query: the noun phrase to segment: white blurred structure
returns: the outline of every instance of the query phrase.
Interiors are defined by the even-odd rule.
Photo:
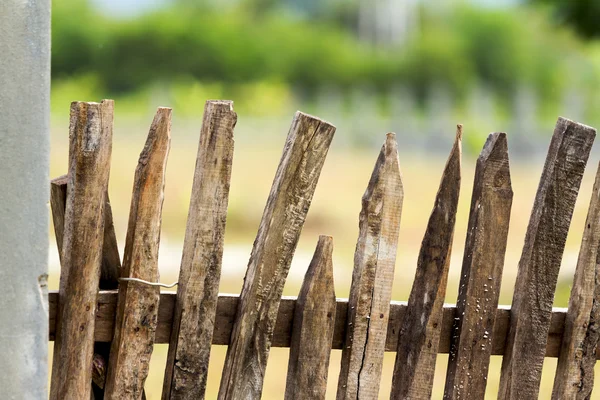
[[[410,37],[418,28],[419,15],[418,14],[419,0],[359,0],[358,30],[360,38],[366,41],[379,45],[400,45],[406,42]]]

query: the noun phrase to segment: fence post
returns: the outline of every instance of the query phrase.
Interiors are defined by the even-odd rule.
[[[400,170],[397,142],[394,133],[388,133],[376,163],[368,185],[362,199],[362,207],[359,218],[359,232],[354,259],[354,266],[348,304],[346,337],[343,348],[337,392],[337,400],[378,398],[389,317],[389,312],[404,193]]]
[[[521,257],[512,302],[510,327],[503,358],[498,399],[504,400],[538,398],[543,365],[552,313],[552,307],[560,266],[573,211],[584,171],[596,133],[595,129],[559,117],[551,142],[533,207]]]
[[[417,263],[417,269],[405,315],[398,327],[400,331],[391,390],[391,399],[430,399],[432,388],[443,319],[443,303],[445,298],[456,217],[460,191],[462,142],[462,125],[458,125],[455,140],[442,175],[440,184],[433,208],[422,243]]]
[[[0,307],[0,346],[2,353],[0,364],[0,386],[3,398],[47,398],[47,370],[48,324],[47,291],[48,218],[47,204],[49,195],[48,183],[50,62],[50,0],[1,0],[0,5],[0,65],[0,159],[0,218],[0,301],[7,307]]]
[[[263,380],[284,284],[288,274],[292,259],[335,129],[331,124],[298,111],[293,120],[254,244],[246,274],[220,384],[218,400],[259,399],[262,391]]]

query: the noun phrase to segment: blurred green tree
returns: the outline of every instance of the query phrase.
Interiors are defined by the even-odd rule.
[[[539,3],[551,5],[554,10],[553,14],[558,21],[562,23],[566,23],[572,25],[579,33],[588,38],[596,37],[600,37],[600,1],[596,0],[531,0],[535,3]]]

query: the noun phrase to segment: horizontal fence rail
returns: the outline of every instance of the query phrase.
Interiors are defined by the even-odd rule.
[[[236,314],[239,295],[219,294],[212,345],[228,345]],[[115,314],[117,302],[117,291],[100,291],[98,298],[98,309],[96,315],[95,342],[109,342],[113,339]],[[283,296],[280,305],[272,343],[273,347],[290,347],[296,297]],[[176,296],[174,292],[162,292],[160,298],[155,344],[169,343]],[[566,308],[553,308],[545,357],[558,357],[565,324]],[[493,332],[492,355],[503,355],[510,322],[510,307],[500,306],[497,311],[495,326]],[[406,302],[391,301],[390,314],[385,348],[385,352],[396,352],[400,322],[406,310]],[[336,319],[332,344],[332,349],[343,349],[348,305],[347,299],[337,299]],[[449,354],[452,330],[456,309],[455,305],[445,304],[444,310],[438,354]],[[49,329],[50,341],[54,340],[58,294],[54,291],[49,293]],[[596,352],[596,358],[600,360],[600,348]]]

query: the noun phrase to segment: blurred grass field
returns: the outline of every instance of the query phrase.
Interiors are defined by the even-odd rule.
[[[353,253],[358,231],[358,218],[363,194],[379,150],[375,148],[354,149],[343,145],[344,131],[338,129],[323,170],[283,294],[296,296],[320,233],[334,236],[334,261],[336,293],[338,297],[347,297],[351,280]],[[267,120],[250,128],[240,115],[235,133],[236,143],[229,203],[221,292],[239,293],[250,252],[286,136],[287,126]],[[402,148],[403,140],[412,132],[397,132],[405,195],[393,294],[393,300],[407,300],[415,271],[417,256],[445,161],[445,155],[433,155]],[[200,120],[174,118],[172,130],[172,144],[167,170],[163,215],[160,262],[161,280],[170,283],[177,279],[196,156]],[[151,119],[121,118],[117,111],[113,138],[112,167],[109,190],[118,241],[122,249],[124,244],[134,171]],[[510,160],[514,195],[509,236],[500,303],[510,304],[525,232],[543,164],[543,158]],[[598,159],[598,151],[594,151],[589,162],[576,206],[564,256],[555,303],[558,307],[566,307]],[[465,153],[463,157],[463,176],[446,302],[455,304],[465,237],[476,156]],[[55,117],[52,122],[51,178],[66,173],[68,148],[68,117]],[[284,391],[287,362],[287,349],[272,349],[263,394],[263,399],[281,399]],[[146,383],[148,399],[160,399],[167,345],[156,345],[150,373]],[[221,370],[225,355],[225,347],[215,346],[212,352],[207,399],[216,398]],[[540,399],[550,398],[556,359],[546,359]],[[386,354],[380,398],[388,398],[395,354]],[[501,358],[493,357],[488,380],[488,398],[496,398]],[[328,398],[334,399],[341,352],[335,350],[331,357]],[[442,398],[447,355],[439,355],[433,398]],[[50,290],[58,289],[59,263],[51,229]],[[447,132],[449,143],[454,136],[454,128],[449,126]],[[373,132],[383,142],[386,132]],[[466,125],[465,136],[472,134]]]

